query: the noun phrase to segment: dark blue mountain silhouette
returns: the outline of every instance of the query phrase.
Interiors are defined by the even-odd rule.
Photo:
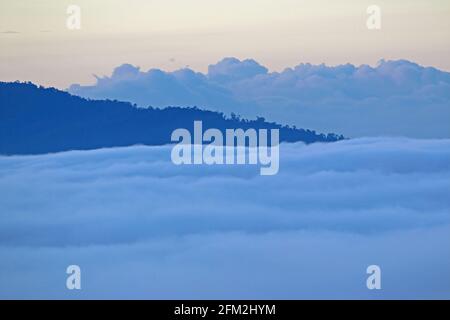
[[[192,130],[195,119],[203,121],[203,129],[217,128],[224,132],[228,128],[280,129],[280,140],[286,142],[302,141],[306,143],[319,142],[331,142],[343,139],[343,136],[318,134],[314,131],[299,129],[268,122],[263,117],[252,120],[246,120],[234,115],[229,119],[221,113],[191,108],[170,107],[162,109],[150,108],[139,108],[129,103],[109,100],[87,100],[53,88],[39,87],[31,83],[10,83],[0,82],[0,154],[8,155],[17,154],[38,154],[71,150],[86,150],[107,147],[128,146],[137,144],[152,145],[161,145],[170,143],[171,132],[177,128]]]

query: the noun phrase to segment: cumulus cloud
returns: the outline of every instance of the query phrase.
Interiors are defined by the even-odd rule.
[[[197,106],[229,113],[234,112],[247,117],[264,116],[271,120],[317,130],[323,132],[337,132],[350,137],[379,135],[430,138],[450,138],[450,128],[448,121],[450,114],[450,74],[430,67],[424,67],[406,60],[388,61],[381,60],[375,68],[367,65],[355,66],[350,64],[334,66],[303,64],[277,72],[269,72],[267,68],[250,59],[242,61],[234,58],[226,58],[216,64],[209,66],[208,73],[204,74],[187,69],[170,72],[154,69],[143,71],[136,67],[127,64],[116,68],[111,76],[99,77],[96,84],[92,86],[73,85],[68,89],[71,93],[90,98],[107,98],[130,101],[142,106],[166,107],[170,105],[185,106]]]
[[[279,175],[261,177],[256,166],[174,166],[170,160],[170,147],[148,147],[140,146],[89,151],[74,151],[49,155],[0,157],[0,290],[0,297],[128,298],[450,298],[450,199],[450,140],[424,140],[373,138],[349,140],[330,144],[281,144]],[[83,289],[75,294],[65,289],[65,268],[70,264],[78,264],[82,269]],[[383,271],[383,291],[372,292],[365,288],[366,266],[379,264]]]
[[[226,58],[214,65],[210,65],[208,69],[208,76],[210,80],[224,83],[237,81],[252,78],[258,75],[264,75],[268,73],[268,69],[262,66],[255,61],[251,59],[241,61],[235,58]]]

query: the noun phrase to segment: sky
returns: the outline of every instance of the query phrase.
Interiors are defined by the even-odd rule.
[[[292,0],[229,0],[225,1],[209,0],[132,0],[128,1],[106,0],[34,0],[0,1],[0,81],[22,80],[63,89],[74,83],[91,84],[95,81],[93,74],[107,75],[117,66],[127,62],[145,69],[158,68],[170,71],[188,66],[197,71],[206,72],[209,65],[229,56],[254,59],[273,71],[279,71],[303,62],[334,65],[346,63],[375,65],[379,59],[407,59],[426,66],[431,66],[450,71],[450,2],[443,0],[409,0],[383,1],[349,0],[345,1],[315,0],[296,1]],[[366,26],[367,6],[377,4],[382,10],[381,30],[368,30]],[[71,3],[81,7],[81,30],[70,30],[66,28],[67,8]]]
[[[399,138],[364,138],[325,144],[281,144],[280,149],[280,170],[276,176],[260,176],[258,165],[210,166],[174,166],[170,159],[171,146],[156,147],[140,146],[67,152],[35,156],[16,156],[0,157],[0,287],[0,298],[93,298],[250,299],[350,298],[365,299],[388,298],[450,298],[450,292],[450,197],[450,140],[419,140]],[[80,265],[82,277],[82,291],[74,292],[65,288],[67,265]],[[376,264],[382,269],[382,290],[366,290],[367,266]]]

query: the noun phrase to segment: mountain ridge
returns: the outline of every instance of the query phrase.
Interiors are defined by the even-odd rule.
[[[129,146],[138,144],[149,145],[163,145],[172,143],[170,140],[172,131],[178,128],[192,129],[194,121],[201,120],[205,129],[216,128],[224,132],[225,129],[280,129],[280,142],[293,142],[302,141],[306,143],[319,142],[331,142],[345,139],[342,135],[331,133],[325,135],[317,133],[313,130],[298,129],[267,121],[259,116],[256,120],[242,119],[234,114],[228,118],[222,113],[194,108],[168,107],[163,109],[153,108],[140,108],[130,103],[113,100],[92,100],[72,95],[54,88],[47,88],[28,82],[0,82],[0,154],[8,155],[17,154],[38,154],[74,150],[88,150],[109,147]]]

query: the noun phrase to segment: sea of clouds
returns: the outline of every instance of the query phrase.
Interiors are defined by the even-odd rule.
[[[89,98],[102,99],[107,98],[133,102],[143,107],[192,106],[221,111],[229,114],[233,112],[249,118],[264,116],[273,121],[323,132],[334,132],[350,137],[375,136],[404,136],[418,138],[450,138],[450,127],[447,122],[450,117],[450,73],[430,67],[424,67],[406,60],[387,61],[381,60],[375,68],[368,65],[355,66],[351,64],[334,66],[303,64],[277,72],[269,72],[267,68],[250,59],[241,61],[235,58],[226,58],[216,64],[210,65],[207,74],[199,73],[187,68],[171,72],[154,69],[142,72],[139,67],[128,64],[121,65],[114,70],[111,76],[98,77],[96,82],[93,86],[72,85],[68,90],[73,94]]]
[[[258,166],[217,165],[175,166],[170,159],[171,146],[157,147],[139,146],[88,151],[73,151],[50,155],[0,157],[0,298],[288,298],[450,298],[450,140],[417,140],[402,138],[363,138],[328,144],[282,144],[280,151],[280,170],[277,176],[260,176]],[[366,288],[366,267],[373,264],[380,265],[382,272],[382,291],[371,291]],[[82,291],[66,290],[66,267],[73,264],[80,265],[82,274]]]

